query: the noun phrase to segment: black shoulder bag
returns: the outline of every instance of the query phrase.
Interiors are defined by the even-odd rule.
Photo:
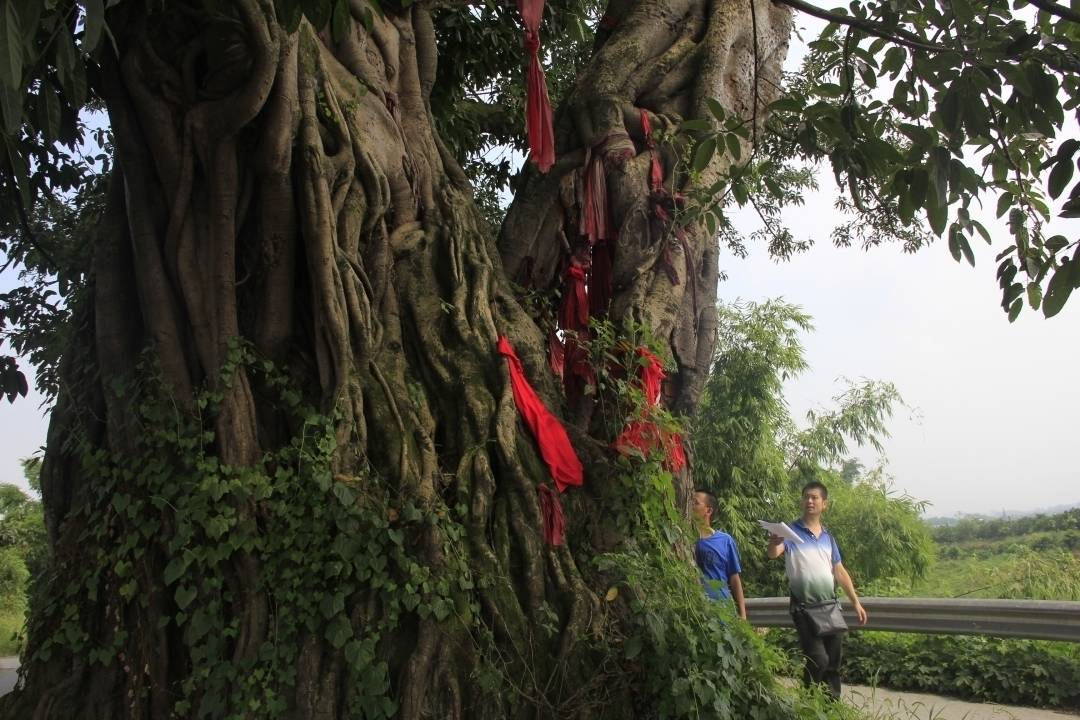
[[[842,614],[840,601],[836,598],[822,602],[806,604],[795,601],[796,612],[800,612],[804,614],[810,626],[818,636],[830,636],[844,633],[848,631],[848,626]]]

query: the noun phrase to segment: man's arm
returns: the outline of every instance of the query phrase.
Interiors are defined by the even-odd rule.
[[[865,625],[868,620],[868,616],[859,599],[849,574],[841,563],[834,564],[834,576],[837,582],[851,601],[858,617],[860,625]]]
[[[784,541],[782,537],[774,534],[771,534],[767,548],[767,557],[770,559],[774,559],[780,556],[784,551]]]
[[[740,574],[737,573],[732,575],[728,579],[728,583],[733,597],[735,601],[738,616],[745,620],[747,619],[746,608],[743,587]]]

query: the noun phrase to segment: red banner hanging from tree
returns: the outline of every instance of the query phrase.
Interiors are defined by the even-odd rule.
[[[508,340],[500,335],[497,346],[498,352],[507,359],[515,403],[523,420],[538,444],[541,456],[548,468],[557,488],[562,492],[569,486],[580,486],[583,482],[583,467],[572,446],[565,429],[559,420],[548,410],[529,383],[525,375],[523,365]]]
[[[553,117],[544,74],[539,58],[539,29],[544,7],[544,0],[518,0],[518,6],[525,31],[524,46],[528,56],[526,105],[526,128],[531,160],[541,172],[546,172],[554,165],[555,155],[553,128]]]

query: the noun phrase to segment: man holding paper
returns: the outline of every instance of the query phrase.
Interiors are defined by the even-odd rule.
[[[793,523],[772,530],[766,554],[771,560],[785,554],[785,568],[791,595],[791,613],[806,660],[804,683],[824,682],[834,697],[839,697],[841,688],[840,669],[843,633],[846,628],[839,613],[835,586],[840,585],[851,602],[861,625],[866,625],[868,616],[859,599],[851,579],[843,565],[837,542],[822,525],[821,518],[828,504],[828,490],[821,482],[811,482],[803,487],[801,501],[802,517]]]

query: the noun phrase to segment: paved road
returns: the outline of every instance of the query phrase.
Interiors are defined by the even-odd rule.
[[[1080,715],[1036,709],[972,703],[939,696],[913,693],[902,693],[880,688],[872,688],[864,686],[844,686],[844,698],[856,707],[864,709],[864,715],[872,720],[1077,720]],[[0,696],[12,690],[17,678],[18,658],[0,658]]]
[[[12,690],[17,679],[18,657],[0,657],[0,695],[6,694]]]
[[[861,686],[845,686],[843,693],[845,699],[855,706],[864,710],[864,715],[869,719],[894,720],[1077,720],[1080,716],[1063,712],[1019,707],[972,703],[940,696],[907,692],[899,692],[886,689]]]

